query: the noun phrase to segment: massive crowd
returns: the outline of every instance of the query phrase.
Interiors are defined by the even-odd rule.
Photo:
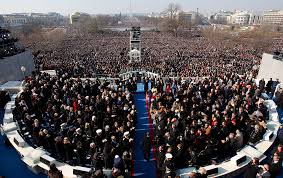
[[[95,81],[75,79],[70,79],[69,74],[60,74],[56,77],[52,77],[47,74],[35,74],[28,78],[25,88],[16,102],[16,108],[14,111],[14,115],[18,122],[25,140],[32,145],[36,147],[42,147],[58,160],[63,161],[71,165],[77,165],[95,168],[95,174],[101,174],[103,169],[113,169],[113,177],[124,176],[131,172],[131,166],[134,131],[136,119],[136,109],[133,100],[132,92],[136,90],[136,84],[134,80],[124,81]]]
[[[24,51],[25,50],[16,45],[15,44],[18,40],[12,37],[10,31],[7,30],[0,27],[0,59],[1,59],[5,57],[12,56],[19,53]]]
[[[136,81],[132,78],[126,81],[116,80],[117,81],[83,80],[79,77],[97,77],[101,75],[114,76],[126,70],[135,69],[144,69],[158,73],[162,76],[181,76],[175,80],[166,80],[154,78],[146,79],[145,90],[149,90],[147,84],[151,81],[151,99],[150,114],[153,119],[158,172],[161,177],[175,177],[175,170],[189,166],[200,166],[217,163],[230,158],[246,144],[253,144],[261,140],[267,128],[268,112],[261,97],[261,92],[274,93],[275,82],[265,84],[262,80],[258,87],[248,73],[252,71],[257,72],[255,66],[259,65],[264,48],[257,48],[247,42],[237,43],[228,38],[222,41],[210,40],[201,36],[190,38],[177,37],[169,33],[151,32],[143,32],[142,37],[142,62],[128,64],[129,32],[105,32],[93,34],[67,33],[62,39],[55,42],[44,39],[29,41],[24,41],[25,45],[32,49],[37,68],[44,69],[54,69],[58,70],[58,75],[52,77],[47,74],[34,73],[28,78],[26,88],[17,100],[14,112],[25,138],[32,145],[42,147],[48,151],[57,159],[72,165],[95,167],[94,177],[103,177],[102,172],[103,168],[112,169],[112,177],[125,176],[131,169],[133,141],[136,119],[136,110],[133,100],[132,92],[136,90]],[[256,174],[262,174],[269,171],[272,176],[278,173],[270,168],[274,162],[281,163],[283,158],[281,151],[273,152],[280,155],[268,165],[262,166],[262,170],[256,168]],[[274,40],[272,45],[265,49],[269,52],[279,50],[283,43],[283,38]],[[151,144],[148,133],[144,140],[145,159],[149,160]],[[198,174],[189,177],[205,177],[205,170],[201,169]],[[50,174],[58,172],[53,164]],[[256,158],[251,167],[258,164]],[[282,97],[282,91],[276,94]],[[184,80],[180,77],[190,77]]]
[[[267,87],[261,83],[259,88],[252,79],[247,76],[241,77],[234,73],[227,75],[213,76],[203,79],[187,81],[177,80],[170,80],[166,81],[160,80],[152,80],[151,115],[155,129],[155,142],[157,150],[157,167],[162,177],[174,177],[176,169],[184,168],[188,166],[194,166],[198,167],[210,164],[216,164],[235,155],[237,151],[247,144],[252,145],[261,140],[267,128],[265,123],[268,119],[268,112],[261,97],[261,93],[274,91],[277,83],[276,81],[266,83]],[[271,171],[272,176],[279,174],[276,172]],[[281,164],[283,158],[281,154],[279,158]]]
[[[135,69],[144,69],[158,73],[164,76],[185,76],[189,77],[206,76],[231,72],[236,72],[243,75],[246,71],[250,71],[254,66],[259,65],[262,53],[264,48],[254,46],[248,42],[234,42],[233,39],[215,40],[210,40],[205,37],[192,37],[190,38],[182,36],[177,37],[172,34],[163,32],[142,32],[141,38],[142,42],[142,62],[129,64],[128,62],[129,36],[129,32],[108,32],[92,34],[83,34],[67,31],[64,37],[56,42],[46,39],[39,39],[23,40],[26,46],[32,49],[37,66],[43,69],[50,69],[63,68],[67,71],[74,73],[74,75],[84,77],[92,77],[103,74],[104,75],[113,76],[126,70]],[[273,41],[275,43],[264,50],[267,52],[272,52],[282,44],[283,40],[280,38]]]

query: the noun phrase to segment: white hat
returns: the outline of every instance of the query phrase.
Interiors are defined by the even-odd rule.
[[[60,126],[64,128],[67,124],[66,123],[62,123]]]
[[[119,155],[115,155],[115,158],[118,159],[119,157]]]
[[[76,132],[80,132],[81,130],[79,127],[77,130],[76,128]]]
[[[124,133],[124,137],[125,137],[130,135],[129,131],[128,131]]]
[[[109,130],[110,129],[109,125],[106,125],[105,128],[105,130]]]
[[[96,144],[92,142],[91,144],[90,142],[90,147],[94,147],[95,145]]]
[[[166,153],[165,155],[166,159],[172,159],[173,157],[171,153]]]
[[[97,134],[101,134],[103,132],[101,131],[103,130],[100,129],[96,130],[96,132]]]

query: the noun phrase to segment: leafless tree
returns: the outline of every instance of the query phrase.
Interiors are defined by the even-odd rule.
[[[87,16],[83,16],[81,17],[80,17],[79,21],[75,23],[72,24],[72,28],[76,29],[80,34],[91,33],[95,33],[99,31],[99,27],[97,21],[95,17]]]
[[[169,19],[177,19],[179,14],[181,10],[181,6],[177,4],[171,3],[170,3],[165,11],[166,14],[168,15]]]
[[[178,35],[178,31],[181,26],[183,26],[184,22],[184,19],[180,17],[182,17],[182,13],[183,13],[181,9],[180,5],[172,3],[170,3],[165,11],[162,13],[164,17],[164,19],[161,25],[161,29],[172,32],[177,36]]]

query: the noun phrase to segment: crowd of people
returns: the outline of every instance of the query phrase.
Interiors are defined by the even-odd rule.
[[[271,157],[266,164],[260,165],[259,160],[258,158],[253,158],[250,164],[244,174],[244,178],[255,178],[253,177],[260,178],[277,178],[280,173],[282,168],[283,154],[283,148],[282,144],[279,144],[272,152]],[[281,127],[281,131],[282,133],[282,129]]]
[[[268,46],[268,50],[261,47],[256,47],[247,41],[237,42],[232,39],[216,40],[212,40],[202,36],[192,37],[179,36],[177,37],[171,33],[142,31],[141,37],[142,49],[142,62],[129,64],[129,32],[122,32],[108,31],[92,34],[84,34],[76,33],[75,30],[67,30],[63,38],[56,42],[47,38],[39,39],[23,40],[24,44],[33,51],[36,64],[42,69],[50,69],[63,68],[77,76],[86,77],[94,77],[98,75],[103,75],[114,76],[126,70],[137,69],[143,69],[161,74],[163,76],[184,76],[189,77],[206,76],[228,72],[236,72],[239,74],[243,74],[247,71],[251,70],[254,66],[258,66],[263,52],[273,52],[283,43],[283,39],[279,38],[274,40],[272,45]]]
[[[2,58],[15,55],[24,51],[24,49],[22,49],[16,46],[15,44],[18,40],[12,37],[10,31],[7,30],[0,27],[0,59],[2,59]]]
[[[13,112],[15,118],[19,124],[21,132],[27,142],[35,147],[41,147],[48,151],[57,160],[65,162],[69,164],[94,168],[93,176],[97,178],[103,176],[103,169],[112,169],[112,177],[126,176],[131,172],[133,149],[133,140],[135,132],[136,110],[133,100],[132,92],[136,90],[136,84],[134,80],[122,81],[101,81],[97,80],[93,81],[89,80],[73,79],[66,73],[61,73],[54,77],[44,73],[33,73],[32,77],[27,78],[25,88],[16,101],[16,108]]]
[[[263,104],[263,100],[260,93],[272,90],[274,86],[269,88],[269,84],[262,88],[257,86],[253,79],[247,76],[240,76],[232,72],[230,75],[211,76],[206,78],[196,79],[187,81],[179,80],[151,80],[151,116],[154,125],[155,145],[157,149],[156,155],[157,159],[157,167],[162,177],[174,177],[177,169],[193,166],[198,167],[211,164],[216,164],[230,158],[235,155],[237,151],[247,144],[253,145],[262,139],[267,128],[266,123],[269,117],[267,108]]]
[[[100,178],[104,177],[102,169],[112,169],[112,177],[127,176],[132,168],[133,147],[136,121],[136,110],[132,94],[137,88],[136,80],[132,78],[126,81],[117,80],[111,81],[92,80],[88,79],[84,80],[79,78],[97,77],[101,75],[116,77],[121,72],[134,69],[143,69],[157,73],[164,77],[173,76],[180,76],[176,79],[145,78],[145,91],[149,92],[150,100],[150,113],[154,128],[154,139],[153,146],[148,132],[143,141],[144,157],[149,162],[151,146],[156,147],[157,168],[159,177],[172,178],[177,176],[175,170],[191,166],[199,167],[210,164],[216,164],[230,158],[246,144],[254,144],[261,140],[267,129],[266,124],[269,114],[267,109],[263,104],[261,93],[265,92],[269,94],[274,93],[278,81],[260,81],[258,87],[249,72],[256,74],[264,48],[257,48],[247,42],[235,42],[230,39],[220,40],[211,40],[201,36],[191,38],[177,37],[171,34],[162,32],[142,32],[142,62],[136,63],[128,63],[129,33],[109,31],[92,34],[83,34],[67,31],[63,38],[55,42],[47,39],[24,41],[25,45],[33,50],[34,59],[37,69],[55,69],[59,73],[53,77],[47,74],[34,72],[32,76],[26,79],[27,85],[16,102],[16,108],[14,114],[21,128],[21,132],[27,141],[36,147],[43,147],[57,159],[72,165],[77,165],[95,168],[92,177]],[[254,175],[263,176],[268,171],[272,177],[278,174],[276,165],[282,163],[282,146],[278,146],[271,163],[258,167],[258,160],[254,159],[249,168]],[[272,45],[267,48],[265,52],[272,52],[278,50],[283,44],[283,37],[274,40]],[[189,177],[206,177],[205,169],[200,168],[198,172],[191,173]],[[53,164],[49,175],[61,174]],[[275,95],[282,97],[282,88]],[[277,103],[282,106],[282,100],[278,100]],[[150,80],[151,86],[150,92],[148,85]],[[187,77],[185,81],[181,79]]]

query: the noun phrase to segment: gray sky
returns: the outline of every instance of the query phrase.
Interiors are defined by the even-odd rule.
[[[85,12],[93,14],[105,13],[117,13],[121,12],[128,13],[130,8],[130,0],[0,0],[0,14],[12,13],[17,12],[58,12],[66,15],[67,14],[78,11],[81,12]],[[242,10],[253,10],[257,11],[262,10],[278,9],[279,8],[283,9],[283,0],[132,0],[132,6],[133,12],[159,12],[165,9],[170,2],[176,2],[181,5],[183,10],[187,11],[192,10],[199,8],[201,13],[209,13],[209,12],[223,9],[228,10],[233,10],[237,9]]]

